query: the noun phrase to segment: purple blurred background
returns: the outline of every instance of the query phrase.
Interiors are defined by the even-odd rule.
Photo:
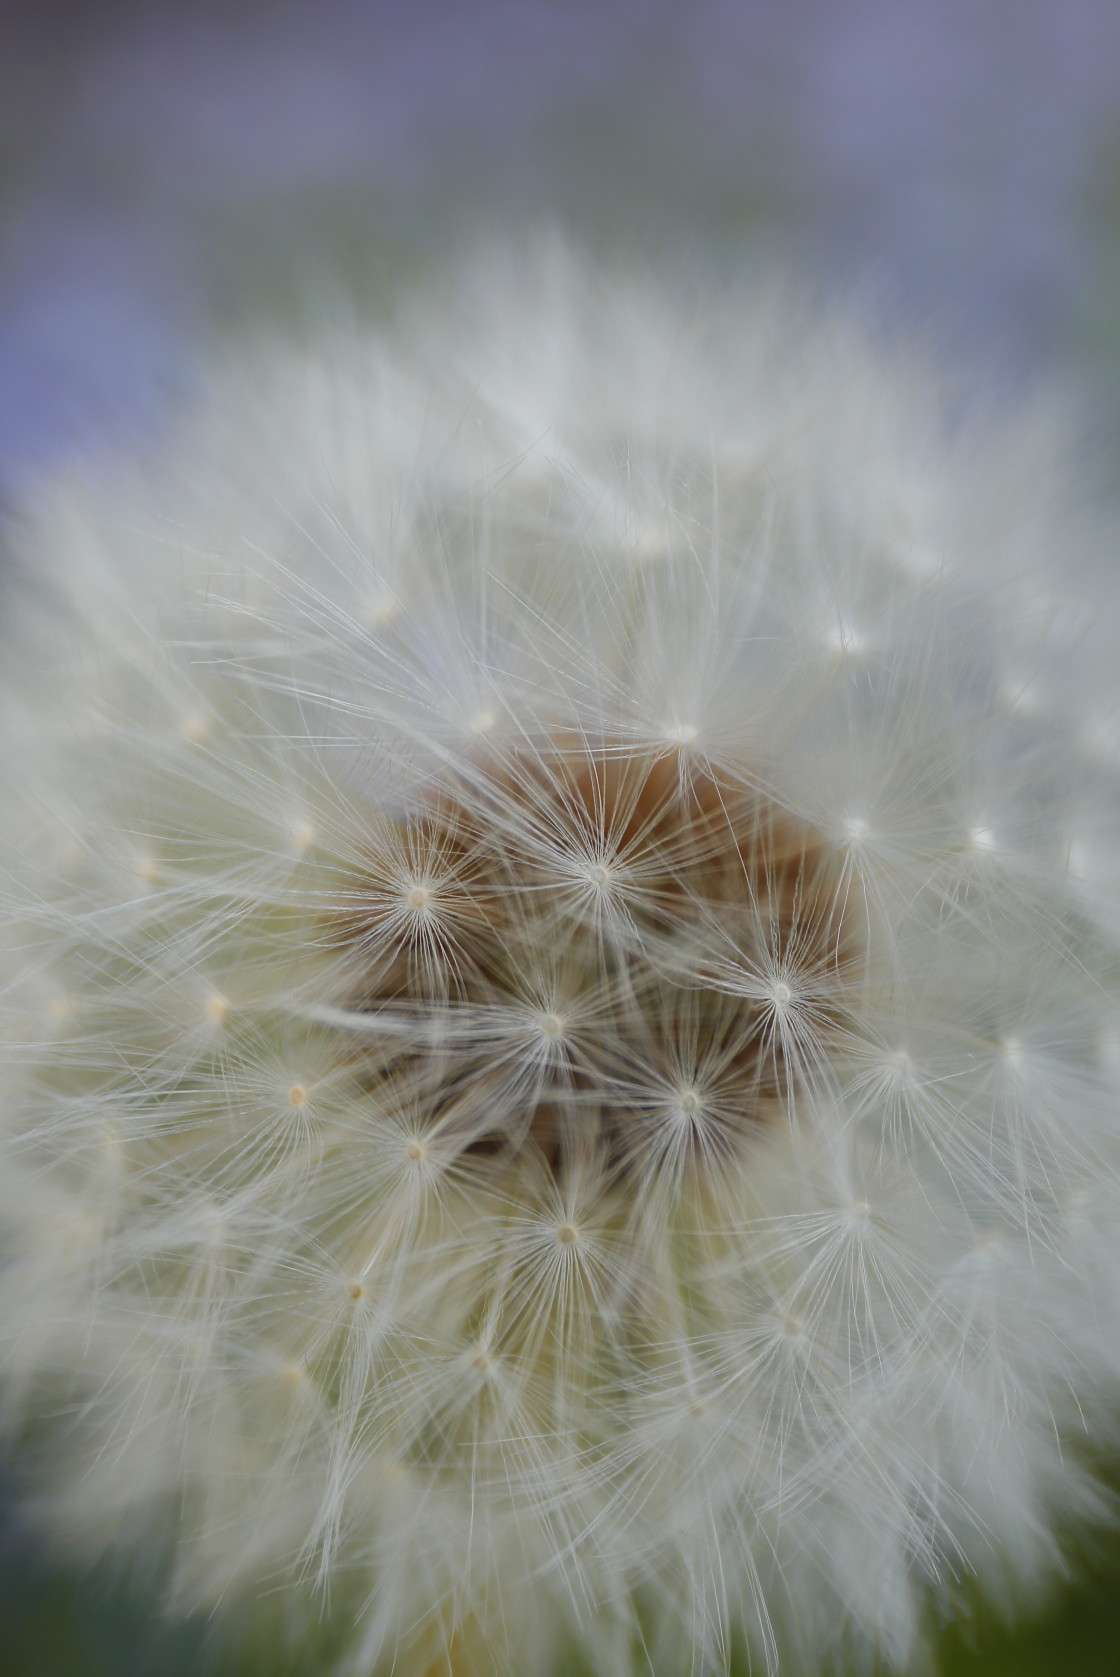
[[[105,428],[147,421],[164,399],[201,323],[252,306],[314,264],[389,273],[407,261],[438,260],[441,237],[476,218],[533,219],[551,213],[628,245],[724,246],[761,234],[781,241],[808,270],[844,286],[868,280],[889,310],[924,321],[1006,379],[1056,363],[1115,383],[1120,359],[1116,277],[1120,214],[1120,3],[1116,0],[304,0],[303,4],[8,3],[0,20],[0,482]]]

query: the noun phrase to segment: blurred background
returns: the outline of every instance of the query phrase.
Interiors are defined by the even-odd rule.
[[[188,382],[197,345],[217,328],[295,309],[310,286],[344,286],[371,307],[451,255],[473,229],[559,221],[596,246],[705,271],[759,241],[779,248],[815,285],[864,297],[880,319],[932,335],[952,360],[1009,403],[1041,377],[1076,390],[1094,455],[1120,467],[1120,3],[1116,0],[302,0],[0,1],[0,497],[18,495],[21,478],[95,442],[150,431]],[[254,1671],[252,1656],[213,1648],[204,1626],[153,1627],[139,1585],[106,1574],[84,1581],[46,1570],[8,1501],[0,1523],[0,1677]],[[1120,1543],[1106,1537],[1071,1563],[1076,1579],[1007,1633],[989,1610],[939,1642],[938,1677],[1120,1671]]]

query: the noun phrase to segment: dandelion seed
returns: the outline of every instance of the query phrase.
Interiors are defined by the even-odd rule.
[[[148,854],[142,854],[136,858],[133,871],[138,879],[146,885],[155,884],[159,876],[159,866],[156,858]]]
[[[395,596],[388,593],[382,593],[373,598],[361,612],[361,619],[369,629],[376,631],[388,628],[399,618],[403,610],[403,603]]]
[[[203,711],[192,711],[183,720],[181,724],[181,732],[184,739],[191,743],[200,744],[206,740],[211,731],[213,720],[209,714]]]
[[[229,1008],[229,1001],[225,996],[215,991],[207,999],[204,1005],[205,1017],[216,1025],[224,1024]]]

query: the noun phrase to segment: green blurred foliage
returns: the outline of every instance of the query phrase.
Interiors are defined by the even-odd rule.
[[[327,1662],[304,1647],[286,1650],[270,1638],[266,1648],[255,1642],[231,1643],[204,1620],[163,1622],[145,1608],[135,1587],[102,1571],[87,1579],[70,1572],[47,1573],[26,1558],[0,1571],[0,1677],[315,1677]],[[1077,1581],[1059,1590],[1041,1613],[1029,1615],[1009,1630],[991,1607],[978,1603],[969,1623],[942,1634],[930,1677],[1055,1677],[1066,1672],[1081,1677],[1114,1677],[1120,1666],[1120,1533],[1098,1542],[1096,1557]]]

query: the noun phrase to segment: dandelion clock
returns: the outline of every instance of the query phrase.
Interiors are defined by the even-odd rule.
[[[405,303],[380,327],[337,323],[223,352],[173,434],[137,458],[77,466],[35,486],[14,523],[4,647],[0,1406],[30,1518],[67,1549],[158,1552],[169,1609],[330,1629],[321,1667],[343,1677],[611,1677],[916,1665],[970,1575],[1007,1600],[1060,1568],[1064,1533],[1107,1512],[1090,1463],[1110,1438],[1120,1367],[1120,749],[1113,530],[1072,482],[1046,402],[1002,428],[969,423],[923,361],[750,276],[699,301],[546,245],[468,263],[439,297]]]

